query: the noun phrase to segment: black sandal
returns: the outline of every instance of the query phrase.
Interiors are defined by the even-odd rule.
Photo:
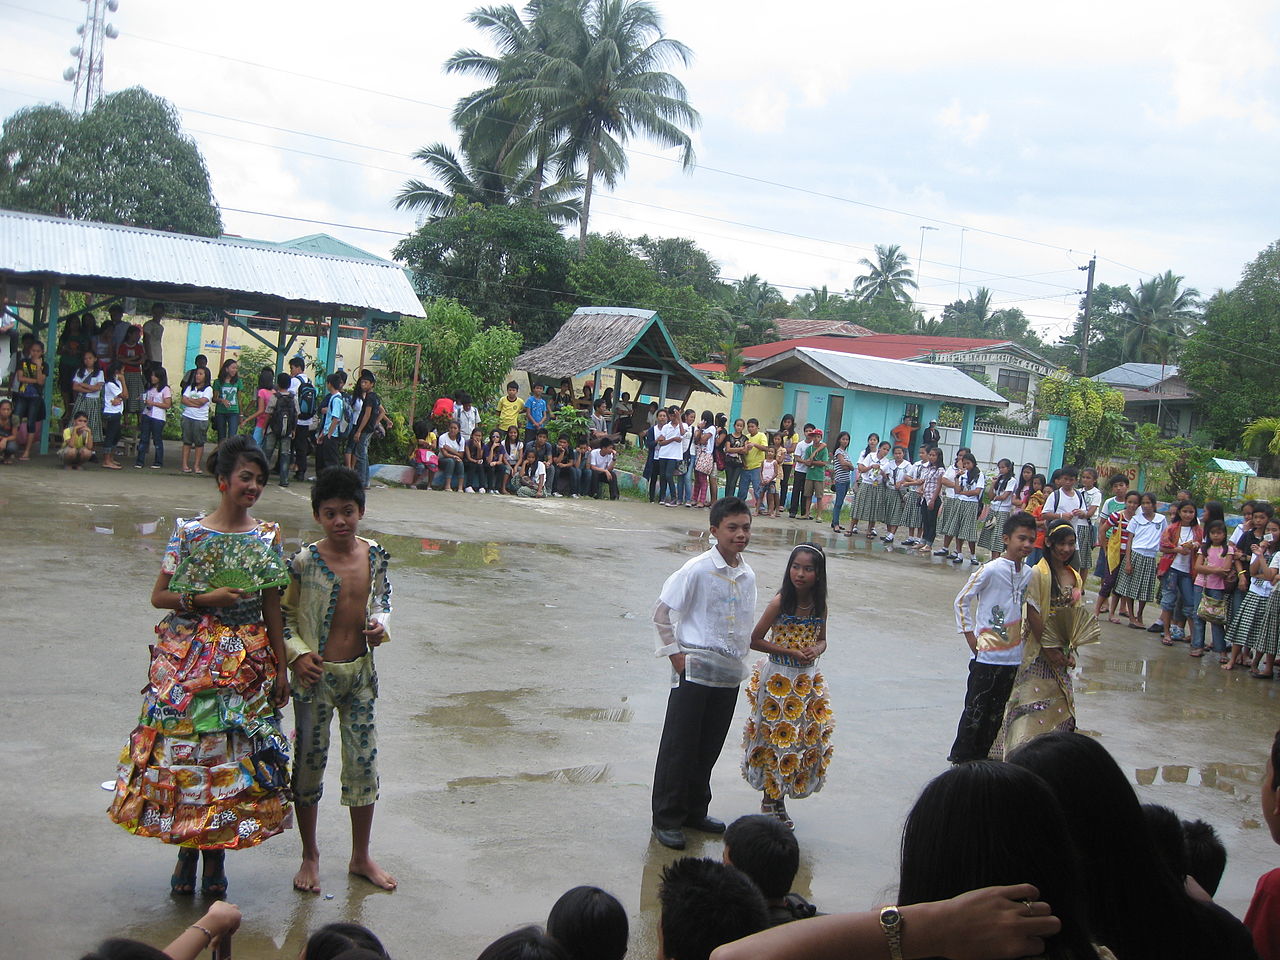
[[[199,851],[193,848],[182,847],[178,852],[177,864],[170,880],[171,894],[181,896],[193,896],[195,891],[196,869],[199,857]]]
[[[219,850],[205,850],[204,855],[204,865],[201,888],[202,896],[214,899],[225,899],[228,885],[225,870],[225,851]]]
[[[789,818],[783,799],[775,800],[763,799],[761,805],[761,813],[768,816],[772,816],[789,829],[794,829],[794,822]]]

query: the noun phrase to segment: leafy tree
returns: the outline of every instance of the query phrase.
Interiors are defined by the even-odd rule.
[[[1178,356],[1179,373],[1197,397],[1196,405],[1204,426],[1219,447],[1237,448],[1242,429],[1252,420],[1274,415],[1276,378],[1280,368],[1280,326],[1275,319],[1280,316],[1280,242],[1271,244],[1245,267],[1240,282],[1231,290],[1217,293],[1207,302],[1202,323],[1191,332]]]
[[[931,326],[936,335],[958,336],[1010,340],[1038,351],[1043,345],[1037,334],[1030,327],[1029,322],[1022,310],[1015,308],[993,309],[990,289],[981,287],[966,301],[955,301],[945,307],[938,322]]]
[[[754,345],[777,340],[777,329],[774,321],[789,313],[789,305],[777,289],[753,273],[741,279],[734,285],[732,302],[728,308],[736,323],[732,333],[733,339],[741,345]]]
[[[1120,391],[1086,378],[1073,378],[1067,370],[1060,370],[1057,374],[1046,378],[1040,383],[1036,399],[1036,408],[1043,415],[1060,415],[1069,418],[1065,449],[1066,460],[1075,464],[1082,464],[1089,460],[1105,458],[1125,440],[1124,397]]]
[[[173,105],[137,86],[104,97],[83,116],[56,104],[24,108],[6,119],[0,139],[0,207],[35,213],[129,225],[206,236],[218,236],[223,229],[220,214],[212,195],[207,167],[195,142],[182,133],[179,117]]]
[[[1258,418],[1248,423],[1241,436],[1241,445],[1247,452],[1264,458],[1266,464],[1265,474],[1275,475],[1277,463],[1280,462],[1280,417],[1271,416]]]
[[[643,235],[632,242],[635,252],[645,260],[657,274],[659,281],[668,286],[690,286],[698,293],[709,300],[726,300],[730,289],[720,278],[720,264],[688,238],[653,238]]]
[[[552,337],[567,313],[563,293],[571,258],[568,245],[553,222],[541,211],[527,207],[489,207],[459,204],[456,214],[426,224],[398,244],[393,255],[411,267],[418,292],[425,297],[445,297],[457,299],[490,325],[505,324],[519,332],[527,346],[539,345]]]
[[[1100,283],[1095,285],[1089,311],[1089,336],[1088,375],[1093,376],[1123,363],[1124,345],[1127,331],[1124,305],[1134,297],[1128,285],[1116,286]],[[1080,312],[1071,335],[1063,340],[1054,348],[1046,348],[1046,355],[1060,364],[1073,370],[1078,370],[1080,345],[1084,330],[1084,296],[1080,301]]]
[[[917,285],[907,257],[898,245],[876,245],[875,246],[876,261],[865,258],[859,259],[859,264],[867,268],[867,272],[855,279],[852,296],[864,301],[871,301],[883,299],[909,302],[911,298],[907,291],[908,287],[915,289]]]
[[[1168,271],[1139,283],[1138,291],[1129,293],[1121,301],[1126,330],[1123,346],[1124,362],[1155,362],[1166,363],[1176,355],[1178,345],[1189,333],[1199,318],[1199,292],[1193,288],[1181,289],[1182,277]]]
[[[466,390],[480,406],[498,396],[515,358],[521,350],[521,336],[505,326],[483,327],[481,319],[456,300],[440,298],[426,303],[426,317],[404,317],[387,332],[387,340],[423,345],[415,404],[418,416],[428,415],[436,398]],[[387,377],[382,392],[393,409],[407,413],[413,392],[412,379],[416,350],[411,347],[390,344],[384,348]]]

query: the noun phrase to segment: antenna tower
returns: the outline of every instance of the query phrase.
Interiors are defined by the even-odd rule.
[[[76,59],[76,65],[67,67],[63,74],[65,81],[74,82],[73,107],[83,113],[88,112],[101,99],[103,92],[103,71],[105,40],[119,37],[119,32],[113,24],[105,22],[107,15],[118,10],[120,0],[82,0],[86,5],[85,21],[75,29],[81,40],[70,49],[71,56]]]

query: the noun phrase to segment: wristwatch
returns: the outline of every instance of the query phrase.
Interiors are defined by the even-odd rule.
[[[899,907],[891,905],[883,907],[880,912],[879,917],[881,928],[887,938],[890,956],[891,960],[903,960],[902,945],[903,919]]]

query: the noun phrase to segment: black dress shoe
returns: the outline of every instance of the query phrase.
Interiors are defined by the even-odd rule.
[[[663,846],[677,850],[683,850],[686,845],[686,838],[684,832],[678,828],[662,828],[653,826],[653,835]]]
[[[724,822],[710,816],[704,816],[694,820],[687,821],[683,826],[702,832],[712,834],[725,834],[726,826]]]

